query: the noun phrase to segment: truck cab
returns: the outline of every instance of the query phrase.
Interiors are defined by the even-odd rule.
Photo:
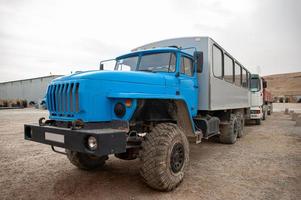
[[[191,55],[185,53],[176,48],[162,48],[135,52],[117,57],[114,71],[100,70],[91,71],[74,74],[56,79],[49,85],[47,95],[47,102],[50,114],[50,120],[71,121],[80,119],[84,122],[106,122],[116,120],[130,121],[139,105],[139,100],[156,99],[171,99],[183,101],[191,117],[195,116],[197,111],[197,92],[198,84],[194,59]],[[119,114],[115,113],[120,109],[115,109],[116,105],[125,105],[127,102],[131,102],[131,106],[125,106],[125,110]]]
[[[171,190],[182,180],[184,167],[187,165],[189,153],[187,135],[195,136],[195,131],[193,119],[197,114],[198,98],[198,83],[197,70],[202,64],[201,53],[197,52],[193,55],[186,53],[182,50],[174,47],[166,47],[147,50],[135,51],[118,57],[114,59],[116,63],[113,71],[99,70],[80,72],[55,79],[49,84],[46,96],[47,107],[49,111],[49,119],[41,118],[38,124],[26,124],[24,129],[25,139],[50,145],[54,151],[59,152],[56,147],[66,148],[66,154],[71,163],[81,169],[91,169],[102,166],[108,158],[108,155],[113,154],[118,158],[128,160],[136,159],[140,154],[144,164],[155,159],[150,152],[162,146],[161,150],[168,155],[168,168],[162,166],[164,172],[170,176],[170,182],[163,185],[153,184],[149,179],[150,165],[144,165],[141,170],[142,175],[150,186],[162,190]],[[154,171],[154,176],[160,176]],[[101,69],[105,64],[101,62]],[[157,145],[153,145],[156,140]]]
[[[252,120],[255,120],[256,124],[260,124],[263,117],[263,83],[261,77],[257,74],[251,74],[250,84],[251,98],[250,116],[248,117]]]

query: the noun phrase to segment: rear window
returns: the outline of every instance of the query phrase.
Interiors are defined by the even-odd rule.
[[[224,60],[224,80],[226,80],[228,82],[233,83],[233,78],[234,80],[233,76],[234,72],[233,74],[233,63],[234,63],[232,58],[231,58],[227,55],[225,53]]]
[[[214,46],[213,47],[213,72],[215,77],[222,78],[222,52],[218,47]]]
[[[239,64],[235,63],[235,85],[240,86],[241,86],[241,66]]]
[[[246,88],[248,87],[247,76],[247,71],[244,69],[242,69],[242,86]]]

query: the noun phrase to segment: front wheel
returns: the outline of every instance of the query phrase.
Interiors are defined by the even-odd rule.
[[[108,156],[103,156],[99,157],[92,155],[87,154],[73,151],[67,150],[66,149],[67,157],[71,163],[80,169],[87,170],[91,170],[93,169],[102,167],[105,163],[105,162],[108,158]]]
[[[142,164],[140,171],[140,173],[146,183],[151,187],[158,190],[165,191],[169,191],[173,189],[179,185],[183,179],[184,175],[184,168],[188,165],[189,157],[189,146],[188,141],[184,133],[180,130],[176,124],[168,123],[162,123],[155,126],[151,132],[146,135],[142,144],[142,149],[140,153]]]

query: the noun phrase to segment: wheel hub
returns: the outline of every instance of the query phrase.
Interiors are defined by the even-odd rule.
[[[185,159],[184,146],[180,143],[176,143],[173,147],[171,154],[170,164],[171,166],[172,172],[176,173],[180,171],[182,168],[184,164]]]

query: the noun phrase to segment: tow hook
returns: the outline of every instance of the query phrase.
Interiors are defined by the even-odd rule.
[[[39,126],[41,126],[52,125],[54,122],[54,120],[46,120],[44,119],[46,118],[42,117],[38,120]]]
[[[71,130],[78,130],[84,127],[84,122],[81,120],[76,120],[72,121],[72,123]]]

